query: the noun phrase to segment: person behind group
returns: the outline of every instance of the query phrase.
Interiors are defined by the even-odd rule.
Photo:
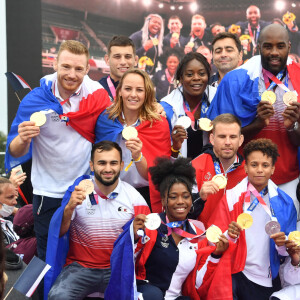
[[[186,40],[187,38],[181,35],[181,30],[183,26],[181,19],[177,16],[173,15],[169,18],[168,23],[168,28],[170,32],[166,35],[164,36],[163,43],[163,47],[166,48],[176,48],[183,49],[187,41]]]
[[[117,142],[122,149],[125,168],[121,173],[120,178],[129,183],[141,193],[149,205],[151,195],[151,210],[161,212],[161,204],[155,195],[154,189],[149,190],[148,173],[148,169],[152,164],[155,157],[163,155],[171,156],[171,146],[169,129],[167,120],[156,112],[155,107],[156,104],[153,84],[148,74],[142,70],[136,69],[131,69],[126,72],[121,79],[117,89],[115,103],[99,116],[95,130],[96,134],[96,141],[109,140]],[[125,140],[122,136],[122,130],[127,127],[133,127],[138,131],[138,136]]]
[[[106,63],[109,67],[110,71],[109,75],[101,78],[99,82],[104,88],[108,92],[109,96],[112,101],[115,97],[116,93],[116,89],[121,78],[124,73],[128,70],[134,68],[137,64],[138,60],[138,56],[136,54],[136,49],[134,44],[132,40],[126,36],[119,35],[112,37],[107,46],[107,53],[104,57]]]
[[[209,118],[213,119],[218,115],[224,113],[231,113],[237,116],[242,122],[242,131],[246,141],[259,138],[270,138],[278,147],[280,155],[275,172],[272,179],[281,189],[292,197],[298,212],[299,204],[295,193],[299,175],[299,165],[297,157],[297,151],[300,144],[300,129],[298,123],[300,116],[299,110],[300,104],[294,101],[289,103],[290,105],[286,106],[283,101],[283,97],[286,91],[286,87],[291,91],[296,91],[300,96],[299,72],[299,68],[297,64],[288,59],[288,55],[290,48],[289,37],[287,31],[281,26],[277,24],[271,24],[263,29],[260,35],[259,46],[261,54],[252,58],[239,68],[232,71],[225,75],[220,84],[213,102],[209,109],[208,114]],[[261,101],[261,95],[267,90],[274,91],[277,101],[272,105],[267,101]],[[280,80],[284,85],[278,85],[272,80]]]
[[[163,47],[164,28],[164,24],[163,20],[161,16],[157,14],[149,14],[145,19],[144,25],[140,31],[133,33],[130,37],[135,45],[136,49],[136,53],[140,59],[145,56],[151,59],[153,65],[146,65],[146,72],[149,74],[153,74],[157,66],[159,58],[162,55],[163,51],[162,45]]]
[[[189,53],[190,52],[195,51],[202,45],[209,46],[211,45],[209,35],[205,31],[207,25],[205,19],[202,15],[196,14],[197,15],[193,15],[191,22],[191,29],[190,38],[189,38],[184,50],[185,54]]]
[[[192,160],[192,164],[196,171],[196,177],[197,185],[201,199],[206,201],[203,210],[198,218],[206,226],[209,219],[217,208],[222,197],[227,190],[236,186],[246,175],[244,168],[245,163],[243,158],[238,152],[239,147],[242,145],[244,138],[241,132],[241,123],[239,119],[233,115],[229,114],[221,114],[212,121],[213,127],[212,132],[210,135],[210,143],[205,148],[204,153]],[[211,179],[218,174],[223,174],[227,179],[227,184],[224,189],[220,189],[216,183]]]
[[[209,81],[209,84],[215,87],[217,87],[225,75],[230,71],[237,68],[243,57],[243,51],[242,53],[241,43],[238,37],[231,33],[225,32],[217,34],[214,38],[212,42],[212,53],[213,63],[217,69],[217,73],[213,74]]]
[[[202,54],[207,60],[210,66],[211,66],[212,60],[212,54],[209,48],[203,45],[202,45],[197,48],[199,49],[196,49],[196,52]]]
[[[74,181],[74,174],[84,174],[89,172],[89,153],[94,141],[94,130],[97,118],[102,111],[111,104],[108,95],[98,82],[91,80],[87,75],[89,68],[88,60],[89,56],[88,50],[81,42],[68,40],[61,44],[57,58],[54,62],[55,73],[42,78],[40,82],[41,86],[32,91],[22,100],[8,136],[5,161],[7,170],[32,158],[32,166],[31,179],[33,187],[33,195],[34,226],[37,239],[38,255],[40,259],[45,260],[48,230],[49,224],[52,216],[61,203],[62,198],[69,185]],[[35,122],[29,120],[33,112],[40,112],[46,116],[46,123],[41,127],[36,126]]]
[[[235,23],[241,27],[242,35],[249,35],[251,39],[251,50],[248,55],[245,59],[248,59],[253,56],[259,54],[258,44],[259,36],[263,28],[270,24],[270,22],[268,22],[261,20],[261,15],[260,10],[257,6],[253,5],[251,5],[247,8],[246,13],[246,15],[247,21],[244,22],[240,21],[240,22]]]
[[[210,25],[210,30],[213,37],[214,37],[218,34],[222,32],[225,32],[225,28],[221,23],[217,22],[214,23]]]
[[[210,103],[214,96],[216,89],[213,87],[208,86],[208,80],[210,76],[210,67],[206,59],[202,54],[191,52],[183,57],[178,67],[175,78],[181,85],[173,91],[173,92],[161,100],[161,104],[164,108],[167,115],[167,119],[169,123],[173,144],[172,147],[172,156],[177,157],[180,151],[183,157],[187,157],[194,158],[202,152],[202,146],[208,143],[208,136],[199,129],[196,120],[205,116]],[[188,115],[195,124],[194,124],[186,130],[180,125],[176,125],[177,121],[179,117]]]
[[[232,274],[233,299],[237,300],[241,299],[245,300],[252,299],[268,300],[271,294],[278,289],[276,282],[278,275],[280,264],[280,256],[288,256],[284,247],[285,238],[290,232],[296,230],[296,219],[297,213],[292,199],[284,192],[270,179],[274,172],[276,160],[279,155],[276,144],[268,139],[259,139],[250,141],[244,148],[243,152],[245,160],[245,170],[248,176],[232,189],[227,190],[217,209],[209,222],[218,226],[223,230],[227,229],[229,223],[229,228],[227,233],[230,238],[236,241],[236,248],[232,255]],[[237,218],[241,213],[246,213],[251,215],[253,222],[247,229],[243,230],[237,222]],[[273,233],[268,231],[271,227],[270,221],[276,221],[279,223],[281,232]]]
[[[165,63],[162,70],[156,72],[152,78],[152,80],[154,84],[156,92],[156,99],[159,101],[164,97],[172,92],[175,88],[176,83],[175,82],[175,74],[181,58],[180,52],[175,49],[171,49],[169,48],[166,52],[165,50],[164,57]]]
[[[47,262],[51,265],[53,270],[45,277],[45,296],[54,282],[47,299],[71,299],[83,299],[89,294],[97,292],[104,293],[110,277],[110,257],[114,242],[122,231],[122,226],[133,217],[142,213],[147,215],[150,211],[143,197],[129,184],[123,181],[119,177],[124,165],[122,158],[122,150],[117,143],[106,141],[94,144],[91,152],[90,169],[94,172],[94,176],[83,176],[78,178],[65,194],[62,205],[55,214],[50,225],[47,253]],[[80,182],[85,179],[94,184],[94,190],[91,194],[87,195]],[[60,246],[56,247],[58,237],[61,243],[68,244],[69,252],[62,252]]]
[[[216,294],[222,285],[230,284],[230,275],[227,268],[224,269],[222,253],[226,262],[225,252],[230,243],[223,234],[214,247],[208,247],[207,239],[193,240],[192,238],[205,230],[201,222],[197,222],[198,226],[186,218],[192,207],[192,188],[195,183],[195,171],[188,158],[179,158],[174,161],[164,158],[157,158],[155,166],[150,168],[151,177],[160,194],[164,212],[158,215],[162,222],[158,228],[153,230],[145,229],[146,216],[141,214],[136,216],[132,224],[135,243],[137,242],[135,268],[137,291],[141,293],[144,300],[160,300],[164,299],[175,300],[201,299],[206,295],[209,300],[211,288]],[[118,283],[112,275],[110,283],[104,299],[120,299],[122,292]],[[115,256],[120,255],[119,240],[115,245],[111,259],[115,262]],[[223,272],[222,282],[214,281],[221,272]],[[147,239],[140,238],[138,234],[142,229]],[[222,295],[224,299],[229,299],[226,292]],[[112,268],[112,274],[114,274],[114,268],[120,268],[115,264]],[[126,273],[122,275],[127,283]],[[170,229],[173,224],[178,229]],[[197,252],[201,249],[201,253],[197,258]],[[128,290],[128,286],[122,286],[124,290]],[[116,289],[121,294],[116,294]],[[193,236],[185,238],[189,234]]]

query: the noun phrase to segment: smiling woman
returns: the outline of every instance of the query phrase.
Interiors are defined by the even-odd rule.
[[[210,66],[204,56],[199,53],[189,52],[191,53],[186,54],[179,64],[175,78],[180,84],[180,86],[167,96],[162,99],[161,103],[165,110],[170,127],[172,129],[171,133],[173,142],[172,151],[173,151],[172,156],[177,157],[179,152],[180,151],[184,157],[194,158],[200,154],[201,154],[203,145],[208,144],[208,135],[199,130],[197,124],[198,119],[206,116],[206,112],[217,89],[207,85],[210,74]],[[183,116],[188,116],[191,120],[192,126],[185,128],[182,126],[177,124],[178,119]]]
[[[160,116],[156,111],[155,95],[153,85],[147,73],[138,69],[131,69],[124,74],[119,83],[116,93],[115,103],[99,116],[96,128],[96,141],[110,140],[118,143],[122,149],[125,168],[121,173],[120,178],[135,187],[144,197],[146,201],[150,204],[150,196],[151,194],[151,206],[153,211],[161,211],[161,206],[159,197],[154,189],[150,189],[150,195],[149,194],[148,167],[152,165],[155,158],[162,155],[171,156],[171,148],[168,124],[165,118]],[[135,137],[131,136],[128,137],[121,132],[126,128],[136,133]]]

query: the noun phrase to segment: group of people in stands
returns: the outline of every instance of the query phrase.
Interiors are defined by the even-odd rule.
[[[78,41],[65,41],[61,46],[54,64],[55,73],[42,78],[39,87],[28,93],[21,102],[8,136],[5,163],[7,170],[32,159],[33,215],[38,257],[52,266],[39,289],[40,299],[83,299],[88,296],[104,297],[104,299],[182,299],[235,299],[300,299],[300,245],[297,221],[299,214],[299,164],[296,151],[300,145],[300,104],[297,100],[300,90],[300,66],[288,58],[291,47],[289,32],[280,24],[272,24],[260,29],[257,44],[259,53],[238,68],[243,53],[240,39],[228,32],[217,32],[211,44],[213,59],[218,72],[212,76],[210,64],[195,46],[202,39],[196,30],[190,37],[193,43],[185,46],[185,55],[181,58],[174,53],[167,58],[166,79],[177,82],[167,96],[157,101],[154,86],[147,71],[155,75],[158,66],[156,58],[163,53],[163,21],[157,14],[146,17],[144,28],[130,37],[116,35],[109,42],[105,59],[110,68],[110,74],[96,82],[89,78],[88,49]],[[12,211],[15,204],[16,190],[8,180],[0,185],[0,211]],[[147,55],[152,61],[144,71],[135,67],[139,61],[138,55]],[[169,45],[184,44],[180,36],[169,34]],[[181,28],[182,24],[175,18],[169,28]],[[37,112],[43,123],[32,120],[31,115]],[[266,92],[277,98],[274,103],[269,102]],[[194,17],[193,21],[206,24],[204,18]],[[155,80],[157,87],[162,80],[158,76]]]

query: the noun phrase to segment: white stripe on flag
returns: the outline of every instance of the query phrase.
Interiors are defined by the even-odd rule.
[[[40,282],[51,267],[51,266],[47,264],[44,268],[43,270],[38,277],[29,290],[26,294],[27,297],[31,297],[34,292],[39,284]]]

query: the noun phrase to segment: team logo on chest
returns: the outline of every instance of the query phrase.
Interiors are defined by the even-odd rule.
[[[161,242],[162,247],[167,248],[169,247],[169,241],[168,234],[167,236],[166,234],[162,237]]]
[[[86,202],[86,212],[88,215],[92,215],[95,214],[96,207],[93,205],[92,205],[90,200],[85,200]]]

